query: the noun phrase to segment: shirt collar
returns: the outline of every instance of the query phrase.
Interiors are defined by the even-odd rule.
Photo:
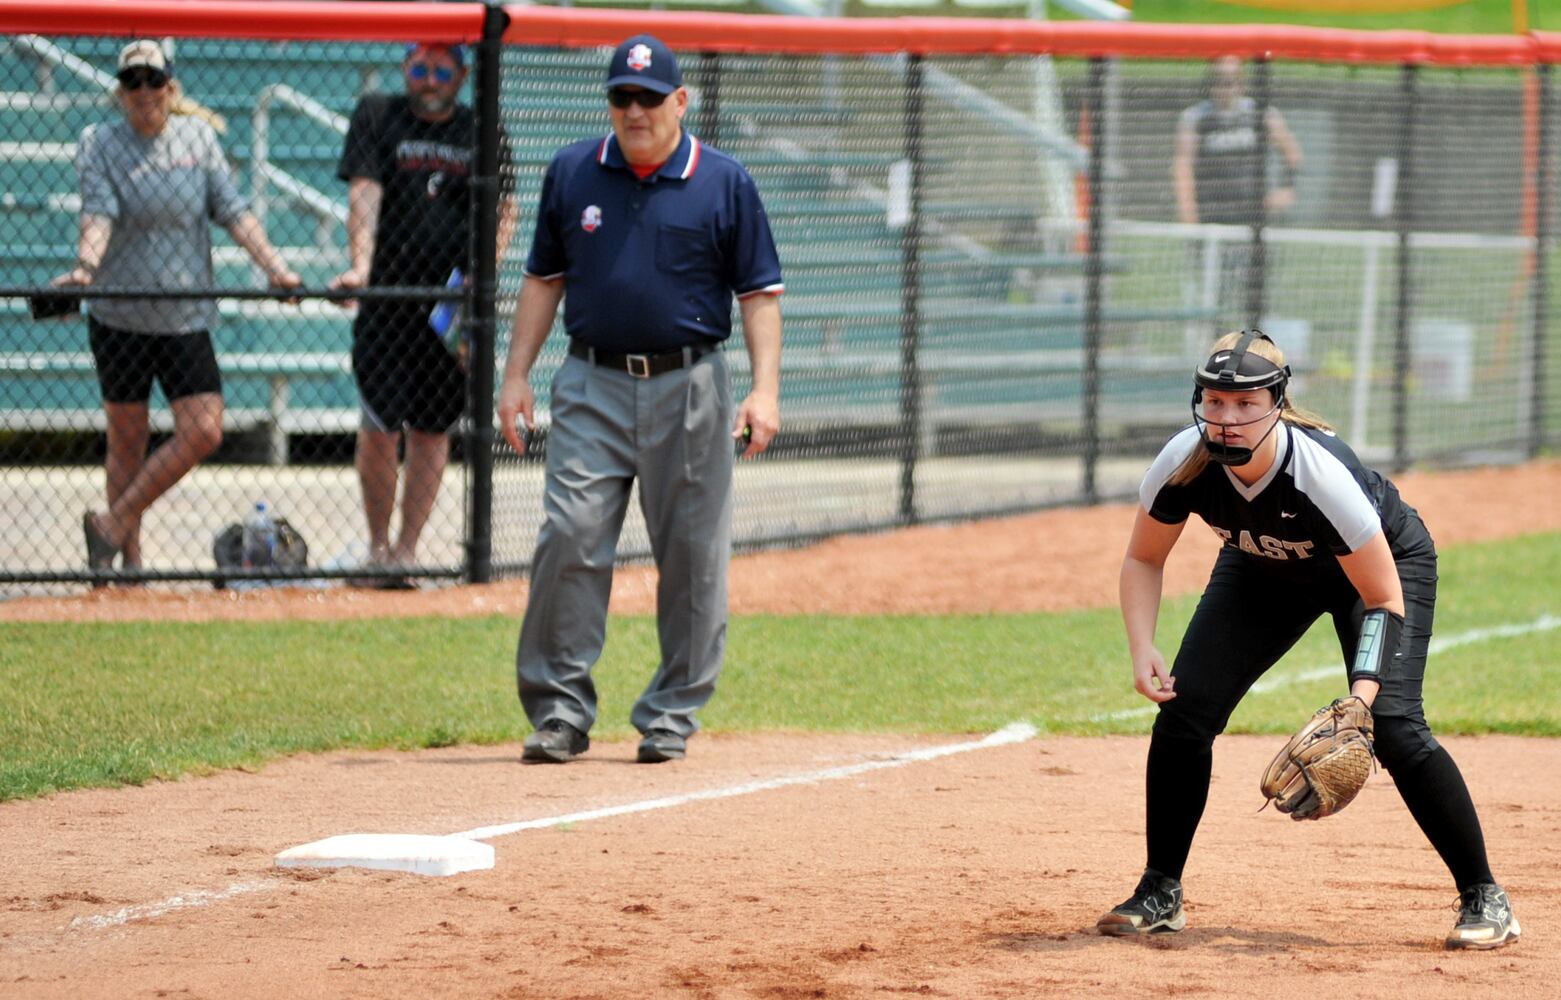
[[[677,148],[651,177],[675,180],[685,180],[692,177],[700,162],[702,143],[684,128]],[[599,165],[631,172],[613,132],[609,132],[598,146],[595,158]]]

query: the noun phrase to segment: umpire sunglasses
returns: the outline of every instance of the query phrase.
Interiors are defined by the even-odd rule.
[[[156,90],[164,88],[168,83],[170,78],[168,74],[162,70],[144,66],[128,68],[117,73],[116,78],[123,89],[133,92],[146,86]]]
[[[409,63],[406,74],[414,81],[421,82],[432,76],[437,84],[447,84],[453,81],[456,71],[453,67],[442,65],[434,66],[422,61]]]
[[[629,108],[631,104],[637,103],[643,108],[649,110],[661,106],[669,95],[645,89],[632,91],[620,88],[613,88],[608,91],[608,100],[612,107],[622,110]]]

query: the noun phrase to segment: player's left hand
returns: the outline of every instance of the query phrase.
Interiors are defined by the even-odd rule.
[[[750,458],[764,451],[779,431],[780,422],[778,400],[768,394],[752,393],[740,404],[731,435],[734,441],[746,440],[747,444],[741,454],[741,458]]]
[[[1372,712],[1359,697],[1340,698],[1321,708],[1279,751],[1260,779],[1260,789],[1266,799],[1274,801],[1276,808],[1296,820],[1324,818],[1346,807],[1356,796],[1374,768],[1373,734],[1374,730]]]

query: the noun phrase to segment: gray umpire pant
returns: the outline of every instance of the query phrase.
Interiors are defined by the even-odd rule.
[[[735,446],[730,436],[735,410],[727,361],[719,350],[682,369],[643,379],[569,356],[553,380],[544,505],[545,520],[539,534],[517,655],[519,697],[533,727],[557,718],[588,732],[597,717],[597,697],[590,672],[602,653],[617,544],[635,479],[659,577],[656,605],[661,662],[629,717],[637,730],[667,729],[686,736],[698,729],[695,713],[711,698],[724,659]]]

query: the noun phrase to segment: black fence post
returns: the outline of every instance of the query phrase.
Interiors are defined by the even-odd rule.
[[[902,524],[917,522],[915,478],[922,434],[921,379],[918,356],[920,319],[920,193],[919,176],[921,171],[923,114],[922,91],[923,72],[922,55],[912,53],[907,56],[906,86],[904,113],[904,160],[908,164],[907,191],[908,217],[902,232],[901,425],[902,431],[899,517]]]
[[[1103,338],[1102,319],[1103,233],[1104,195],[1103,186],[1106,143],[1105,112],[1105,85],[1106,63],[1103,57],[1092,57],[1089,65],[1087,103],[1091,141],[1088,166],[1088,241],[1085,271],[1084,331],[1085,343],[1082,394],[1082,427],[1083,461],[1081,491],[1085,502],[1092,504],[1098,502],[1097,469],[1101,449],[1099,424],[1100,354]]]
[[[1550,145],[1552,141],[1550,88],[1551,66],[1544,63],[1537,68],[1537,137],[1538,151],[1535,180],[1536,208],[1534,271],[1532,276],[1531,425],[1527,452],[1530,458],[1536,457],[1545,449],[1547,425],[1547,340],[1549,325],[1548,267],[1550,232],[1552,157]]]
[[[465,328],[470,337],[470,368],[468,425],[465,452],[469,481],[466,550],[466,581],[481,584],[491,580],[494,436],[493,423],[496,320],[499,184],[499,133],[502,48],[501,37],[510,20],[503,8],[493,3],[486,8],[482,39],[476,47],[476,75],[474,97],[477,126],[476,170],[472,179],[472,283],[468,291]]]
[[[1397,232],[1397,322],[1394,347],[1392,416],[1393,422],[1393,471],[1400,472],[1409,466],[1408,387],[1412,359],[1411,338],[1413,289],[1410,245],[1414,222],[1414,137],[1417,106],[1417,67],[1407,63],[1401,69],[1401,94],[1402,108],[1398,155],[1399,161],[1395,205],[1395,220]]]
[[[1246,271],[1246,321],[1243,326],[1250,329],[1261,325],[1266,302],[1267,265],[1264,232],[1267,222],[1269,139],[1268,117],[1271,101],[1271,64],[1267,58],[1258,58],[1254,64],[1254,87],[1256,110],[1255,128],[1257,133],[1256,154],[1252,167],[1256,174],[1252,188],[1252,203],[1250,207],[1251,229],[1248,267]]]
[[[701,109],[697,133],[702,141],[712,146],[719,147],[720,141],[720,87],[722,72],[721,55],[715,52],[702,52],[700,61],[702,82],[700,99]]]

